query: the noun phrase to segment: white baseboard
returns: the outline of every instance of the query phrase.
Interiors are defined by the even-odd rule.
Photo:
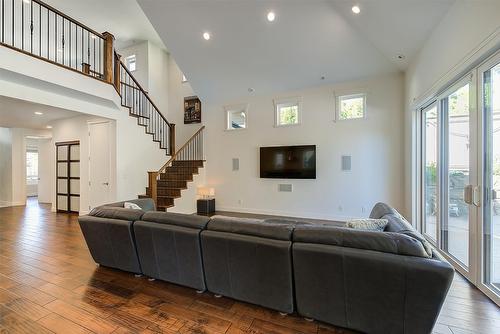
[[[4,201],[0,201],[0,207],[4,207],[19,206],[23,206],[27,203],[23,202],[12,202]]]
[[[256,209],[239,207],[220,206],[216,206],[216,211],[223,211],[236,212],[256,214],[271,215],[278,216],[299,218],[314,219],[328,220],[337,221],[347,221],[354,218],[359,218],[361,217],[346,216],[327,214],[318,213],[312,212],[295,212],[291,211],[269,210]]]

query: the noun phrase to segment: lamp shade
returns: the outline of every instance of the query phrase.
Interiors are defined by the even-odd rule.
[[[197,190],[197,195],[202,197],[205,198],[214,197],[215,195],[215,189],[210,187],[198,187]]]

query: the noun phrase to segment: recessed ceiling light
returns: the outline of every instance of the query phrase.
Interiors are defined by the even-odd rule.
[[[52,129],[52,126],[51,125],[47,125],[46,128],[48,129]]]
[[[38,112],[34,112],[35,115],[43,115],[43,112],[42,112],[36,111]]]
[[[352,7],[352,12],[356,14],[359,14],[360,12],[361,11],[359,6],[356,5]]]
[[[203,33],[203,38],[208,41],[208,39],[209,41],[211,37],[210,33],[206,32]]]
[[[270,22],[273,22],[275,19],[275,13],[273,11],[269,11],[271,12],[268,12],[267,16],[267,20]]]

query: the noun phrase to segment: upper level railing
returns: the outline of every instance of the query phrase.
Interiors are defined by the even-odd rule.
[[[106,67],[106,48],[112,48],[113,35],[106,33],[99,33],[50,6],[38,0],[1,0],[0,9],[0,44],[44,60],[97,78],[105,81]]]
[[[175,124],[169,123],[147,93],[121,61],[119,55],[113,50],[114,38],[112,34],[105,32],[101,34],[39,0],[0,0],[0,44],[10,48],[62,67],[76,71],[113,85],[120,96],[122,105],[129,108],[131,115],[137,117],[139,124],[146,127],[146,132],[153,136],[153,140],[159,142],[160,148],[165,149],[168,155],[173,155],[175,151]]]

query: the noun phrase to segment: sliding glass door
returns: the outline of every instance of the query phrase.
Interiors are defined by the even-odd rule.
[[[498,196],[500,189],[500,55],[492,59],[480,68],[481,87],[480,92],[481,99],[480,103],[483,119],[482,125],[483,139],[483,156],[482,167],[483,197],[482,218],[482,255],[480,288],[497,301],[500,294],[500,200]]]
[[[455,268],[495,302],[500,305],[500,109],[500,51],[474,69],[462,79],[450,86],[421,109],[420,136],[421,140],[420,171],[420,196],[421,230],[428,240],[441,250],[442,254],[453,264]]]
[[[421,133],[422,137],[422,169],[421,185],[422,197],[422,231],[427,239],[443,251],[446,256],[462,274],[472,279],[473,273],[470,267],[471,246],[473,242],[470,231],[476,226],[477,210],[471,195],[477,183],[476,149],[477,141],[472,138],[476,133],[477,117],[476,108],[472,107],[474,103],[475,76],[471,73],[438,96],[432,103],[422,109]]]
[[[437,105],[435,102],[423,110],[423,136],[424,140],[423,151],[423,158],[424,162],[423,171],[423,203],[426,203],[423,207],[423,232],[433,243],[437,243],[437,221],[439,216],[438,211],[438,138],[439,134],[438,129],[438,118]]]
[[[470,216],[469,204],[465,202],[464,194],[467,186],[471,183],[470,172],[471,143],[470,138],[471,117],[470,110],[470,94],[471,86],[470,82],[460,84],[440,100],[443,119],[443,140],[441,144],[444,170],[443,181],[442,222],[441,226],[442,248],[465,268],[469,267],[469,238]]]

